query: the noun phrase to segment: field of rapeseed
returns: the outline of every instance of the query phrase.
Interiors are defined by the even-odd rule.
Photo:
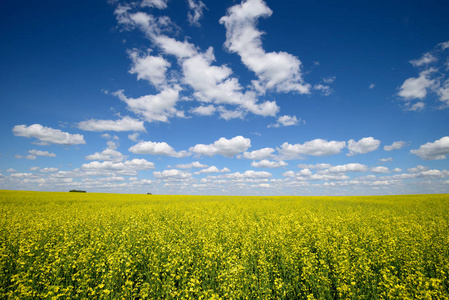
[[[449,195],[425,195],[366,197],[220,197],[58,193],[0,191],[0,299],[26,299],[32,298],[59,299],[322,299],[449,299]]]

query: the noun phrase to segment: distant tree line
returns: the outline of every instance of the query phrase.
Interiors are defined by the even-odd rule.
[[[86,193],[86,191],[82,190],[71,190],[68,192],[75,192],[82,193]]]

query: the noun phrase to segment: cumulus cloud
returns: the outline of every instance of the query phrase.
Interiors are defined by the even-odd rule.
[[[141,6],[144,7],[154,7],[160,9],[164,9],[168,7],[167,4],[168,0],[144,0],[141,2]]]
[[[397,141],[395,142],[394,142],[390,145],[388,145],[384,146],[384,150],[387,151],[398,150],[408,145],[408,143],[403,141]]]
[[[387,167],[381,166],[377,166],[379,167],[375,167],[371,168],[371,172],[376,173],[389,173],[390,171]]]
[[[237,172],[225,175],[224,174],[224,178],[236,180],[247,179],[266,179],[272,177],[272,174],[268,172],[264,171],[258,171],[248,170],[243,173]]]
[[[424,54],[423,55],[420,59],[411,60],[410,62],[414,67],[427,65],[429,64],[437,61],[437,58],[430,53],[429,52]]]
[[[211,173],[223,173],[230,172],[230,169],[226,168],[221,169],[221,170],[219,169],[215,166],[211,166],[211,167],[203,169],[199,171],[194,173],[198,175],[198,174]]]
[[[330,164],[322,163],[318,163],[314,165],[308,164],[300,164],[299,163],[298,168],[309,169],[319,169],[317,170],[327,169],[331,167],[332,165]]]
[[[98,152],[94,154],[86,156],[86,160],[109,161],[118,162],[122,161],[126,157],[121,153],[113,149],[109,148],[108,148],[101,152]]]
[[[115,131],[119,132],[128,131],[145,131],[144,122],[127,116],[119,120],[97,120],[93,119],[85,121],[78,123],[78,128],[83,130],[90,131],[99,131],[97,132],[106,131]]]
[[[421,69],[418,77],[413,77],[406,79],[400,88],[398,95],[406,101],[405,106],[405,110],[416,111],[420,111],[424,109],[426,105],[424,101],[431,95],[435,96],[442,104],[437,108],[442,109],[449,108],[449,84],[448,73],[449,67],[446,49],[448,49],[445,45],[449,44],[449,42],[445,42],[439,44],[432,50],[423,54],[421,58],[412,60],[410,62],[413,66]],[[416,103],[411,102],[417,99]]]
[[[157,121],[162,122],[169,122],[169,118],[174,117],[184,117],[184,113],[182,111],[178,111],[175,106],[179,100],[179,92],[181,88],[178,86],[173,87],[167,87],[158,94],[154,95],[147,95],[137,98],[130,98],[125,95],[123,90],[120,90],[114,93],[118,98],[127,104],[129,110],[138,115],[148,122],[153,122]]]
[[[179,157],[177,158],[189,156],[191,154],[186,151],[182,151],[176,152],[173,147],[168,144],[164,142],[141,141],[137,144],[129,148],[128,150],[133,153],[140,154],[161,155],[175,157]]]
[[[192,176],[192,174],[184,171],[175,169],[170,169],[172,170],[165,170],[161,172],[153,172],[153,176],[158,179],[167,180],[177,180],[190,179]]]
[[[430,79],[431,74],[437,70],[432,68],[421,72],[417,78],[413,77],[406,80],[404,82],[400,88],[398,95],[402,97],[407,100],[418,99],[423,99],[427,94],[427,89],[431,87],[435,84],[435,80]]]
[[[130,13],[130,8],[126,9],[122,8],[116,9],[117,21],[128,29],[137,28],[143,31],[150,40],[161,49],[164,54],[176,56],[180,68],[183,76],[177,84],[185,84],[190,86],[193,90],[193,97],[200,102],[213,103],[218,106],[223,105],[234,106],[241,110],[259,115],[266,116],[275,116],[279,109],[274,101],[266,101],[259,104],[256,95],[253,91],[244,91],[237,78],[232,76],[232,71],[228,66],[224,65],[219,66],[213,65],[215,58],[212,47],[209,47],[205,52],[201,52],[196,46],[186,40],[180,41],[163,34],[167,27],[174,27],[170,20],[167,18],[156,17],[142,12]],[[136,108],[131,106],[122,94],[120,98],[129,104],[131,110],[137,113],[142,114],[141,108],[136,112]],[[167,100],[163,101],[170,109],[174,107],[173,101]],[[230,119],[233,115],[227,113],[221,113],[221,118]],[[155,96],[145,96],[145,99],[139,98],[141,103],[144,99],[149,103],[149,99]],[[155,109],[144,109],[152,112]],[[151,116],[148,121],[149,121],[155,118]],[[156,118],[158,121],[167,121]],[[195,112],[205,112],[200,110]],[[241,111],[239,116],[243,116]]]
[[[346,142],[342,141],[329,141],[321,139],[314,139],[316,140],[309,141],[302,144],[295,144],[293,145],[286,142],[282,144],[280,148],[277,149],[283,159],[294,159],[299,158],[303,155],[320,156],[325,156],[332,155],[340,153],[342,149],[346,147]]]
[[[271,158],[273,158],[273,154],[271,153],[275,152],[275,149],[271,148],[264,148],[250,152],[244,152],[242,156],[243,158],[253,160],[261,160]]]
[[[200,25],[199,20],[202,18],[204,9],[207,9],[206,5],[201,1],[199,0],[188,0],[189,9],[190,9],[188,13],[188,20],[190,24],[190,25],[200,27]]]
[[[420,146],[419,149],[411,150],[410,153],[420,156],[422,159],[429,160],[439,160],[446,159],[446,155],[449,155],[449,136],[445,136],[440,139],[435,141],[436,142],[430,142]]]
[[[137,131],[136,133],[130,134],[128,135],[128,139],[130,139],[132,141],[137,142],[138,139],[140,135]]]
[[[213,115],[216,111],[216,107],[212,105],[203,106],[203,105],[191,109],[191,112],[198,115],[205,116],[209,116]]]
[[[381,162],[389,162],[393,161],[393,158],[391,157],[387,157],[389,158],[382,158],[378,160]]]
[[[157,88],[161,88],[167,85],[166,73],[168,68],[172,65],[161,56],[152,56],[148,54],[143,54],[136,50],[131,50],[133,51],[129,51],[129,55],[132,60],[132,66],[129,73],[137,75],[137,80],[146,80]]]
[[[261,37],[264,34],[255,27],[259,18],[266,18],[271,16],[272,12],[263,0],[248,0],[229,8],[226,15],[220,19],[220,23],[224,25],[226,29],[226,38],[225,47],[231,52],[236,53],[240,56],[243,63],[247,67],[258,76],[258,80],[253,82],[255,88],[262,92],[273,89],[280,92],[287,92],[294,91],[304,94],[308,94],[311,88],[310,84],[305,83],[302,77],[301,62],[297,57],[285,52],[271,52],[267,53],[262,47]]]
[[[363,154],[377,150],[381,142],[377,140],[372,137],[365,137],[356,142],[356,141],[352,139],[348,141],[348,149],[350,152],[346,155],[348,156],[352,156],[358,154]]]
[[[32,137],[36,138],[43,144],[47,145],[52,143],[54,144],[65,145],[65,146],[81,144],[86,144],[85,140],[83,135],[77,134],[72,134],[48,127],[45,127],[39,124],[34,124],[29,126],[23,125],[18,125],[14,126],[13,131],[14,135],[19,136],[30,138]]]
[[[90,175],[103,176],[116,173],[122,175],[126,175],[135,176],[138,171],[144,170],[155,169],[154,163],[148,161],[144,159],[134,159],[127,161],[123,162],[103,161],[104,162],[95,161],[82,165],[81,168],[84,171],[89,172]]]
[[[283,161],[270,161],[265,159],[258,162],[254,161],[251,164],[251,166],[257,168],[277,168],[287,166],[288,164]]]
[[[35,156],[54,157],[56,157],[56,154],[55,153],[51,153],[47,151],[33,150],[35,149],[27,151],[32,155]]]
[[[369,168],[365,165],[357,163],[349,163],[349,164],[333,166],[327,169],[319,171],[317,173],[319,172],[319,174],[336,173],[356,172],[366,172]]]
[[[247,150],[251,145],[251,140],[247,138],[241,136],[237,136],[229,140],[223,137],[216,141],[212,144],[207,145],[203,144],[198,144],[190,148],[189,151],[201,155],[209,156],[220,155],[227,157],[232,157],[238,154]]]
[[[297,119],[297,118],[298,117],[294,116],[283,115],[278,118],[276,123],[268,125],[268,128],[274,127],[275,128],[283,127],[288,126],[294,126],[299,125],[299,124],[301,121],[301,119]]]
[[[175,168],[182,169],[188,169],[195,168],[199,169],[206,168],[209,166],[200,163],[199,161],[197,161],[187,164],[179,164],[175,166]]]
[[[58,168],[52,168],[46,167],[48,168],[43,168],[39,170],[40,172],[47,173],[57,172],[58,170]]]

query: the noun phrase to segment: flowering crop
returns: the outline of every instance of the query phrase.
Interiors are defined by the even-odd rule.
[[[423,195],[364,197],[276,197],[164,196],[0,191],[0,299],[46,298],[50,299],[319,299],[449,299],[449,195]]]

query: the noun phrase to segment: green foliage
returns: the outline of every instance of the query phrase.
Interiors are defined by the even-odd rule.
[[[449,299],[449,195],[425,195],[370,197],[220,197],[140,195],[54,193],[0,191],[0,299],[59,298],[70,299],[270,299]]]
[[[75,192],[82,193],[86,193],[86,191],[82,190],[71,190],[68,192]]]

